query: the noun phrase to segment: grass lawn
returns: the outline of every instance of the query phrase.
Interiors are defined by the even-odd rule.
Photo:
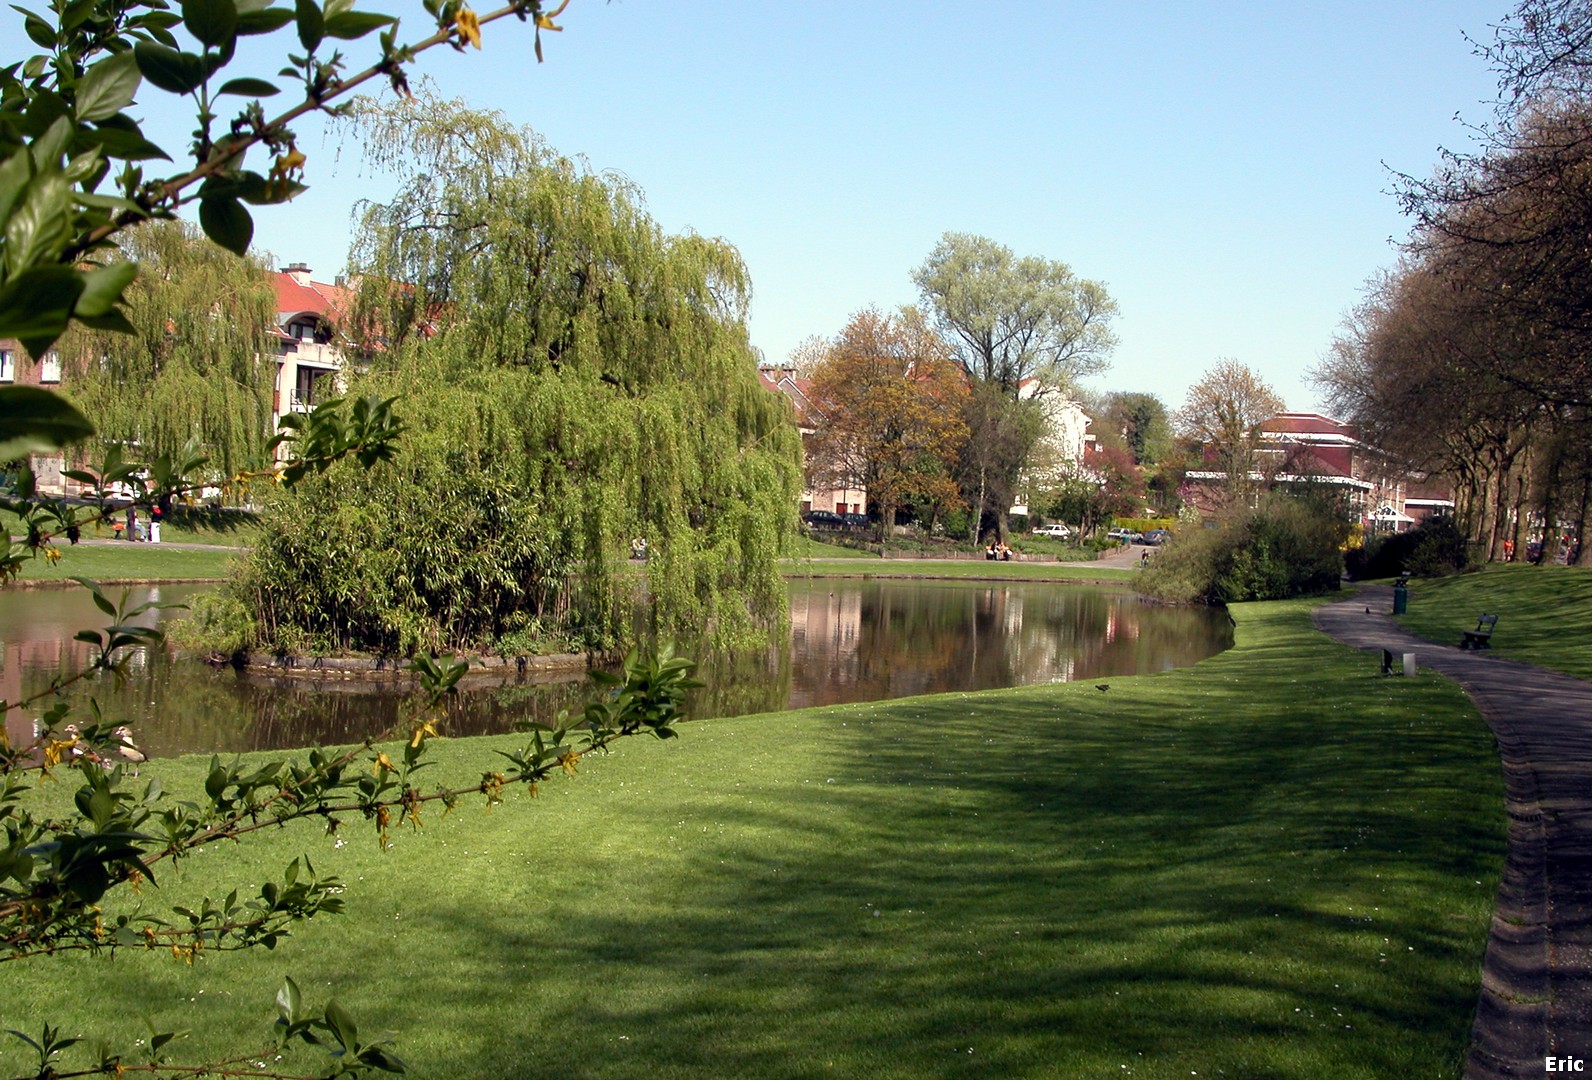
[[[800,535],[794,540],[793,553],[794,557],[800,559],[814,559],[879,560],[877,553],[846,547],[838,544],[824,543],[808,535]]]
[[[395,1028],[412,1075],[447,1078],[857,1076],[1374,1078],[1459,1075],[1503,849],[1502,782],[1489,735],[1460,692],[1434,675],[1383,680],[1372,662],[1311,630],[1307,602],[1239,606],[1236,648],[1187,670],[1110,681],[942,696],[694,723],[674,742],[637,741],[489,814],[473,802],[378,853],[369,824],[350,814],[341,843],[316,828],[269,830],[164,870],[161,893],[143,891],[150,910],[252,882],[247,857],[277,867],[303,852],[348,883],[347,915],[314,919],[274,952],[202,957],[190,967],[158,954],[53,957],[0,966],[0,1027],[35,1031],[46,1017],[89,1039],[143,1032],[139,1017],[192,1032],[181,1056],[218,1055],[268,1031],[282,974],[291,973],[316,1003],[335,993],[368,1029]],[[478,777],[501,738],[438,743],[439,776]],[[187,759],[144,767],[177,792],[200,784],[205,762]],[[13,1041],[0,1047],[0,1076],[27,1070]]]
[[[74,576],[83,576],[104,582],[133,581],[222,579],[237,551],[223,547],[181,548],[145,543],[122,543],[61,546],[62,558],[54,563],[38,556],[25,564],[20,576],[22,580],[59,580]]]
[[[166,543],[204,544],[226,547],[249,546],[258,532],[258,516],[250,512],[229,510],[193,509],[178,507],[162,526],[162,540]],[[0,524],[14,536],[21,535],[20,518],[10,511],[0,510]],[[87,537],[112,538],[113,532],[106,523],[95,526],[85,526],[82,534]]]
[[[1586,645],[1592,637],[1592,569],[1572,566],[1489,565],[1478,572],[1437,579],[1419,579],[1411,582],[1408,614],[1399,620],[1413,632],[1437,642],[1458,645],[1463,630],[1475,629],[1478,616],[1483,612],[1501,615],[1491,639],[1492,650],[1498,655],[1532,663],[1586,679],[1592,679],[1592,652]]]
[[[785,563],[783,571],[787,576],[968,578],[994,580],[1087,581],[1115,582],[1135,580],[1136,569],[1088,565],[1084,566],[1043,563],[996,562],[984,560],[948,561],[896,559],[865,562],[841,558],[814,558]]]

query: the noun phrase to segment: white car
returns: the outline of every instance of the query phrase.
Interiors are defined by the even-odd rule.
[[[1032,535],[1050,537],[1058,539],[1067,539],[1073,534],[1068,527],[1060,523],[1041,525],[1032,531]]]

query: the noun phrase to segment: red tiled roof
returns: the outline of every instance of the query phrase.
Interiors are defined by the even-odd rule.
[[[279,315],[284,323],[291,316],[312,312],[337,325],[352,306],[353,294],[346,288],[338,285],[312,281],[307,285],[302,285],[289,273],[279,272],[274,275]]]
[[[1297,413],[1285,413],[1265,422],[1262,426],[1263,431],[1281,434],[1318,434],[1351,437],[1352,433],[1346,425],[1320,414]]]

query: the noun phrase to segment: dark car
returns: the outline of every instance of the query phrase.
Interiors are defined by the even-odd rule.
[[[1154,529],[1145,533],[1142,538],[1142,543],[1147,545],[1158,546],[1163,544],[1170,538],[1171,534],[1170,530],[1164,529]]]
[[[807,511],[802,514],[802,519],[810,528],[840,528],[847,524],[842,515],[829,511]]]
[[[868,526],[868,518],[866,514],[856,513],[848,513],[840,516],[844,525],[852,527],[864,528]]]

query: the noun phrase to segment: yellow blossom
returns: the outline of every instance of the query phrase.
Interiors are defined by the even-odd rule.
[[[420,746],[426,736],[436,736],[438,732],[435,721],[428,720],[416,727],[409,745],[413,748]]]
[[[61,558],[61,554],[59,550],[53,547],[47,546],[42,549],[43,556],[51,563],[58,562]]]
[[[301,170],[307,159],[304,154],[295,147],[290,147],[288,153],[279,155],[272,167],[271,174],[273,179],[282,180],[287,178],[291,173]]]
[[[562,13],[568,5],[569,0],[564,0],[555,10],[546,14],[537,14],[534,21],[537,27],[551,31],[561,31],[563,28],[553,23],[553,19]]]
[[[383,771],[396,771],[392,762],[385,752],[378,752],[373,764],[373,773],[378,774]]]
[[[572,776],[576,774],[576,766],[580,759],[580,755],[573,751],[569,751],[557,760],[567,775]]]
[[[474,46],[477,50],[481,49],[481,35],[479,17],[472,9],[466,6],[461,6],[456,15],[455,24],[455,29],[461,40],[469,43]]]
[[[49,740],[44,749],[44,768],[48,769],[60,764],[66,754],[77,746],[78,742],[76,738],[65,740]]]

